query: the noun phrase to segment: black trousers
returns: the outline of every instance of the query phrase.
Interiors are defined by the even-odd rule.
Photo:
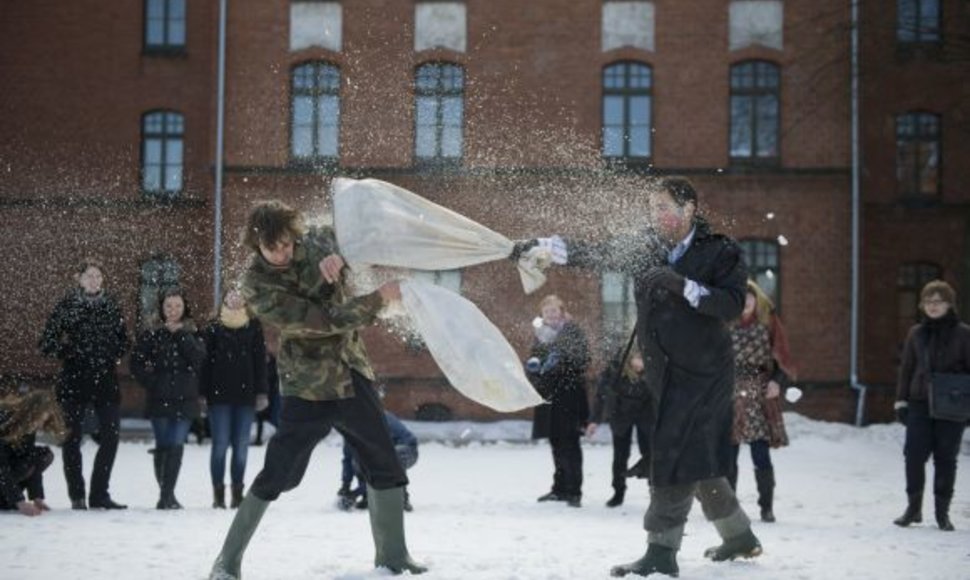
[[[934,493],[938,498],[948,499],[952,497],[955,483],[958,456],[965,426],[963,423],[934,419],[929,414],[928,403],[920,401],[910,401],[907,420],[905,444],[904,448],[907,486],[907,495],[922,495],[925,485],[925,464],[932,455],[934,462]]]
[[[58,397],[69,433],[62,446],[63,465],[69,496],[73,500],[81,500],[85,498],[85,484],[80,446],[83,436],[83,424],[86,412],[89,406],[93,407],[98,423],[98,448],[91,477],[90,498],[96,501],[109,497],[109,483],[118,448],[120,427],[120,402],[116,384],[112,386],[77,384],[88,379],[72,379],[72,390],[59,390]]]
[[[28,500],[45,499],[43,483],[43,472],[52,464],[54,457],[52,452],[47,446],[35,446],[25,453],[10,457],[10,461],[5,470],[7,475],[22,492],[26,489]],[[11,510],[16,509],[16,505],[9,505],[5,499],[0,496],[0,510]]]
[[[356,372],[352,372],[355,397],[330,401],[312,401],[291,397],[283,397],[279,429],[268,443],[264,466],[253,482],[251,490],[256,497],[266,501],[275,501],[281,493],[297,488],[305,474],[312,452],[318,443],[335,428],[353,448],[359,460],[359,467],[365,481],[377,490],[405,486],[408,480],[398,460],[383,413],[383,408],[375,390],[368,379]]]
[[[612,487],[618,492],[626,489],[626,473],[631,452],[634,427],[636,429],[637,445],[641,456],[648,466],[649,465],[650,455],[650,438],[651,426],[649,418],[645,412],[631,419],[614,420],[610,422],[613,449],[612,472]]]
[[[575,433],[561,434],[549,438],[554,462],[553,492],[559,495],[580,496],[583,482],[583,457],[580,442],[580,433],[577,429]]]

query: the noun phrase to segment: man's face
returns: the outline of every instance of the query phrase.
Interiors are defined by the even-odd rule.
[[[91,266],[86,269],[78,278],[79,284],[86,294],[93,295],[98,293],[101,291],[103,283],[103,275],[97,267]]]
[[[653,192],[649,199],[649,205],[650,217],[657,232],[666,242],[677,243],[689,233],[694,215],[694,205],[691,201],[682,206],[677,205],[671,195],[664,191]]]
[[[294,243],[292,239],[289,235],[285,235],[270,247],[260,242],[260,252],[263,258],[271,265],[281,267],[288,266],[292,260],[294,249]]]
[[[936,293],[929,296],[922,301],[922,306],[925,313],[930,319],[937,319],[941,318],[947,314],[951,306],[940,294]]]

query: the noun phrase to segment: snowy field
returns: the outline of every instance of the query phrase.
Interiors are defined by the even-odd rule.
[[[548,446],[496,440],[522,440],[528,432],[527,422],[490,423],[410,424],[424,440],[418,464],[409,472],[414,510],[406,519],[411,553],[433,567],[426,579],[606,579],[611,565],[639,558],[646,546],[641,520],[649,499],[642,482],[633,482],[624,506],[610,510],[603,505],[610,494],[608,431],[604,430],[585,446],[584,506],[580,509],[534,501],[551,483],[551,459]],[[905,507],[902,455],[903,428],[897,424],[856,429],[845,425],[813,422],[791,414],[786,416],[793,445],[773,455],[778,479],[775,524],[754,523],[766,553],[757,560],[717,564],[702,559],[703,548],[718,543],[716,534],[695,503],[679,559],[682,579],[970,579],[970,475],[967,470],[970,441],[965,441],[952,516],[957,532],[941,533],[933,522],[932,494],[924,500],[924,524],[903,530],[890,523]],[[34,519],[12,514],[0,516],[0,579],[11,580],[204,579],[234,512],[211,510],[207,446],[188,445],[177,496],[187,508],[179,513],[154,510],[157,492],[147,443],[126,442],[119,451],[112,488],[113,497],[132,506],[124,512],[72,512],[68,507],[59,451],[45,483],[52,511]],[[332,435],[318,448],[303,484],[271,506],[243,561],[246,580],[340,579],[345,580],[385,577],[371,567],[373,554],[366,513],[338,511],[334,502],[339,480],[339,436]],[[756,513],[756,493],[746,448],[742,453],[740,499],[751,515]],[[262,464],[265,447],[253,447],[246,480],[251,480]],[[89,471],[95,446],[84,443],[86,467]],[[461,445],[441,442],[447,439],[461,440]]]

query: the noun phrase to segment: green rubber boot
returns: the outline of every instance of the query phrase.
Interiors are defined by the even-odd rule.
[[[426,572],[428,568],[417,563],[410,557],[406,545],[404,529],[404,499],[403,488],[398,487],[384,490],[375,489],[367,485],[368,508],[376,552],[375,559],[375,567],[387,568],[394,574],[401,574],[405,572],[416,575]]]
[[[265,512],[270,502],[258,498],[251,493],[244,498],[237,511],[227,535],[222,549],[213,566],[208,580],[241,580],[241,561],[250,540]]]

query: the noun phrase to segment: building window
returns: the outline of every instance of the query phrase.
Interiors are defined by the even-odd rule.
[[[919,311],[920,293],[924,285],[933,280],[942,279],[943,273],[941,266],[928,262],[909,262],[901,265],[898,270],[896,286],[897,286],[897,335],[901,341],[907,334],[911,326],[919,321]]]
[[[605,67],[603,71],[603,156],[607,158],[617,158],[646,161],[651,157],[652,71],[648,65],[634,62],[622,62]]]
[[[897,180],[900,196],[915,198],[939,195],[940,189],[940,163],[941,151],[940,116],[923,112],[899,115],[896,119],[897,162]]]
[[[629,46],[635,48],[651,51],[655,50],[655,3],[647,1],[630,1],[614,2],[603,2],[601,17],[601,44],[603,52]]]
[[[730,76],[731,93],[730,98],[730,156],[733,163],[748,164],[776,164],[779,159],[780,68],[773,63],[762,61],[747,61],[732,66]]]
[[[334,65],[322,62],[313,62],[300,65],[294,68],[292,73],[291,136],[291,152],[293,159],[304,162],[321,161],[336,161],[339,153],[340,101],[340,70]]]
[[[601,288],[603,319],[603,351],[608,357],[620,348],[625,346],[634,327],[637,319],[637,312],[634,291],[633,277],[627,274],[613,272],[604,272],[601,276]]]
[[[142,263],[140,271],[139,292],[139,327],[144,329],[160,322],[158,311],[158,299],[162,290],[179,285],[181,272],[179,265],[171,257],[160,255],[151,258]]]
[[[146,51],[180,51],[185,48],[186,40],[186,21],[185,0],[145,0],[145,31],[144,44]]]
[[[780,272],[779,245],[776,241],[748,239],[739,241],[749,273],[749,277],[764,291],[774,304],[776,309],[780,312]]]
[[[925,43],[938,43],[942,40],[941,29],[941,8],[939,0],[897,0],[897,41],[904,44]]]
[[[159,197],[173,197],[183,189],[184,115],[169,111],[155,111],[144,115],[142,119],[142,189],[144,193]]]
[[[416,104],[415,127],[415,155],[419,161],[428,162],[452,160],[457,161],[462,157],[463,145],[463,116],[464,70],[460,65],[441,63],[430,63],[417,67],[415,82]]]
[[[414,31],[414,48],[415,52],[437,48],[455,51],[461,53],[466,52],[467,40],[467,10],[465,2],[444,2],[440,0],[436,0],[428,2],[415,2]]]

